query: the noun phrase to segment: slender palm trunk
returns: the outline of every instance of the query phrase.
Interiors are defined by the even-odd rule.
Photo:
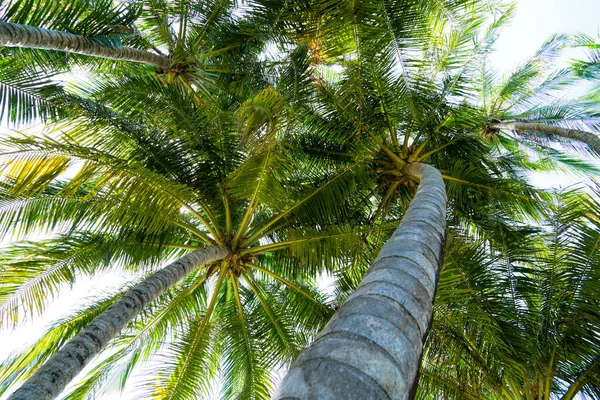
[[[273,399],[361,400],[368,399],[412,399],[416,386],[423,345],[431,322],[433,301],[439,269],[442,263],[445,238],[445,219],[447,199],[441,173],[432,167],[421,163],[406,166],[403,171],[420,179],[420,185],[399,227],[385,245],[357,288],[336,313],[314,343],[300,354],[281,383]]]
[[[600,155],[600,137],[590,132],[580,130],[563,128],[551,125],[536,123],[515,122],[513,123],[496,123],[488,125],[491,129],[496,129],[518,131],[522,132],[527,130],[540,132],[551,136],[553,135],[580,141],[587,144],[591,149]]]
[[[122,60],[143,63],[153,65],[160,68],[168,68],[170,64],[169,58],[165,56],[138,49],[127,47],[112,47],[104,46],[85,37],[69,33],[12,23],[8,23],[0,21],[0,46],[13,47],[20,47],[55,50],[117,60]]]
[[[10,396],[8,400],[39,400],[55,398],[84,367],[88,362],[106,346],[110,339],[115,336],[149,303],[201,265],[223,259],[229,255],[229,250],[223,247],[213,246],[197,250],[188,254],[157,272],[133,288],[94,320],[55,354],[15,392]]]

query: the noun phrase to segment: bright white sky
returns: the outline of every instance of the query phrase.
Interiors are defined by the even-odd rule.
[[[510,70],[533,54],[547,38],[556,33],[573,33],[582,32],[597,38],[600,31],[600,0],[518,0],[516,13],[512,23],[503,30],[497,43],[497,53],[491,58],[492,64],[497,66],[501,70]]]
[[[497,51],[491,58],[492,63],[501,71],[508,71],[521,63],[534,53],[548,37],[555,33],[571,33],[582,32],[597,38],[600,31],[600,0],[519,0],[516,14],[512,24],[504,29],[497,43]],[[50,321],[59,317],[62,313],[71,309],[72,305],[80,302],[92,292],[96,294],[101,293],[107,286],[122,280],[113,275],[107,279],[82,280],[73,292],[67,291],[49,308],[49,317],[43,320]],[[4,359],[10,351],[21,346],[28,340],[32,340],[42,332],[42,320],[16,332],[0,331],[0,360]],[[552,177],[548,179],[542,179],[535,183],[545,187],[556,187],[556,179]],[[117,393],[110,393],[101,397],[102,400],[113,400],[121,398]],[[569,57],[584,57],[576,53],[570,53]],[[560,184],[564,186],[570,183],[563,178]]]

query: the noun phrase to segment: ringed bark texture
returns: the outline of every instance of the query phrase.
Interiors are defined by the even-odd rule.
[[[494,129],[509,130],[520,132],[527,131],[527,130],[540,132],[552,136],[558,136],[580,141],[587,144],[591,149],[600,155],[600,137],[590,132],[580,130],[564,128],[540,123],[533,123],[516,122],[512,123],[500,123],[490,124],[490,128]]]
[[[16,391],[7,400],[35,400],[52,399],[59,395],[74,377],[84,368],[86,364],[106,346],[111,338],[115,337],[146,305],[198,267],[207,263],[223,259],[229,255],[229,250],[223,247],[213,246],[197,250],[188,254],[157,272],[136,286],[96,318],[64,346],[41,367]]]
[[[168,57],[146,51],[128,47],[110,47],[104,46],[85,37],[69,33],[13,23],[8,23],[0,21],[0,46],[13,47],[20,47],[55,50],[117,60],[123,60],[148,64],[165,69],[170,66],[170,61]]]
[[[443,260],[447,198],[441,173],[433,167],[421,163],[405,166],[404,172],[420,178],[420,185],[398,228],[383,248],[355,291],[338,310],[313,344],[302,352],[283,379],[273,399],[331,400],[400,399],[413,398],[423,347],[432,318],[434,297],[439,269]]]

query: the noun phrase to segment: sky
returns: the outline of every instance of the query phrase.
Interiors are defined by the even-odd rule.
[[[501,71],[509,71],[523,62],[530,56],[554,33],[572,33],[583,32],[598,39],[600,31],[600,0],[518,0],[516,15],[511,24],[503,30],[497,43],[497,50],[489,60]],[[85,279],[79,282],[72,291],[66,288],[65,293],[50,306],[47,317],[16,332],[0,331],[0,360],[4,359],[12,349],[19,347],[41,334],[44,324],[58,318],[74,304],[83,301],[91,294],[98,294],[106,290],[106,285],[113,285],[127,278],[114,276],[101,279]],[[536,184],[543,187],[565,186],[576,182],[582,178],[550,176],[536,179]],[[121,397],[116,393],[110,393],[103,396],[98,400],[110,400],[125,399],[134,397]],[[569,57],[584,56],[572,51],[562,62],[567,62]],[[4,395],[0,400],[5,399]]]
[[[492,63],[501,70],[508,70],[513,68],[533,54],[547,38],[556,33],[573,33],[582,32],[597,38],[600,31],[600,0],[518,0],[516,13],[511,24],[503,30],[497,43],[497,51],[491,58]]]

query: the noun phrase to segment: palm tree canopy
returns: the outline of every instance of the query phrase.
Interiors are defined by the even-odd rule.
[[[435,398],[442,394],[451,398],[551,398],[573,399],[577,393],[593,398],[598,396],[600,386],[598,380],[598,290],[597,244],[600,232],[597,219],[598,201],[588,195],[573,190],[556,194],[552,213],[546,222],[535,230],[522,230],[521,239],[495,243],[493,258],[482,242],[474,242],[458,234],[453,237],[440,278],[436,303],[436,315],[424,357],[419,398]]]
[[[587,174],[598,171],[576,157],[548,147],[540,136],[515,138],[490,128],[490,123],[527,121],[595,131],[594,102],[589,98],[568,107],[558,99],[557,88],[576,79],[567,70],[547,75],[546,64],[568,39],[557,35],[529,62],[502,81],[486,66],[486,56],[512,9],[496,2],[458,1],[299,1],[257,0],[244,5],[226,1],[78,1],[71,7],[59,7],[54,1],[0,2],[0,27],[27,26],[74,35],[108,53],[128,48],[169,60],[169,64],[136,63],[74,52],[15,46],[0,48],[0,119],[14,126],[43,121],[44,134],[16,131],[0,142],[0,230],[15,242],[3,250],[0,274],[0,320],[3,327],[43,313],[52,297],[79,276],[119,270],[129,270],[138,282],[163,262],[207,246],[226,246],[232,257],[195,270],[132,321],[66,396],[74,399],[94,397],[117,379],[122,388],[135,371],[145,373],[137,397],[183,399],[208,396],[214,383],[220,381],[222,398],[269,398],[276,372],[297,357],[361,280],[364,272],[404,214],[419,182],[405,171],[408,165],[425,162],[439,170],[447,188],[449,238],[432,333],[426,348],[420,395],[464,398],[541,395],[597,392],[597,313],[591,305],[597,297],[592,278],[594,215],[579,207],[547,230],[562,238],[556,243],[528,225],[561,216],[552,195],[529,185],[524,171],[547,171],[560,168]],[[13,389],[94,318],[124,294],[125,287],[79,309],[52,325],[37,342],[0,364],[0,394]],[[335,300],[325,295],[316,280],[321,273],[334,276]],[[578,318],[587,318],[581,343],[570,343],[568,331]],[[589,297],[579,300],[582,284],[590,285]],[[574,251],[553,262],[550,255],[570,249]],[[573,357],[553,351],[562,347],[572,349]],[[575,195],[561,199],[573,206]]]

